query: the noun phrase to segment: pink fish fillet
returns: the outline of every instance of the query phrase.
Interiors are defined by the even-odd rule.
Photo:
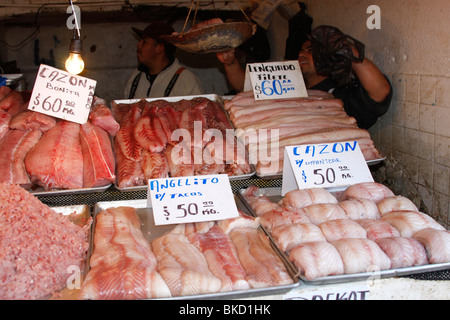
[[[151,179],[165,178],[169,176],[169,167],[167,159],[164,153],[155,153],[145,149],[142,152],[142,160],[141,164],[143,172],[146,180]]]
[[[100,299],[123,300],[159,298],[166,298],[171,297],[169,289],[157,270],[157,262],[148,242],[144,237],[140,229],[140,221],[134,208],[128,207],[117,207],[107,209],[97,214],[94,238],[94,250],[90,259],[90,268],[80,292],[79,298],[96,300]]]
[[[164,100],[158,100],[151,102],[153,105],[158,101],[160,101],[156,106],[156,113],[161,123],[162,128],[167,138],[168,143],[172,142],[171,138],[173,131],[179,128],[182,112],[175,110],[172,106],[172,104]]]
[[[406,237],[410,237],[417,231],[427,228],[433,228],[439,230],[444,230],[446,229],[437,222],[430,216],[424,213],[416,211],[394,211],[383,215],[381,219],[387,221],[397,229],[399,230],[401,236]]]
[[[33,182],[42,186],[47,190],[54,189],[78,189],[83,187],[83,157],[80,140],[80,125],[69,121],[60,121],[51,129],[44,133],[40,140],[26,156],[25,161],[25,165],[28,173]]]
[[[320,224],[330,220],[341,219],[349,219],[345,212],[338,204],[332,203],[320,203],[318,204],[313,204],[306,207],[302,209],[305,214],[310,220],[311,223],[319,225]]]
[[[19,91],[12,90],[1,100],[0,101],[0,110],[4,110],[6,111],[14,109],[19,107],[24,104],[25,101],[23,96],[21,92]]]
[[[272,201],[269,197],[259,194],[260,189],[256,185],[252,185],[245,189],[242,194],[246,201],[250,206],[256,215],[260,216],[269,211],[280,208],[279,204]]]
[[[221,287],[221,280],[212,274],[209,268],[205,257],[188,239],[183,233],[179,233],[176,229],[152,241],[152,248],[158,262],[158,271],[161,275],[170,289],[172,296],[184,296],[218,292]]]
[[[394,211],[419,211],[416,205],[409,199],[405,197],[401,196],[396,196],[392,197],[384,198],[377,203],[377,206],[381,215]]]
[[[142,161],[141,152],[142,148],[139,144],[135,137],[134,131],[138,121],[141,115],[141,110],[138,105],[133,105],[124,116],[122,122],[120,123],[121,127],[117,133],[115,138],[124,156],[130,160],[135,161]]]
[[[236,290],[242,290],[249,289],[250,286],[245,278],[246,277],[246,273],[238,259],[236,250],[228,235],[227,235],[217,226],[213,226],[207,233],[194,233],[189,236],[190,242],[196,246],[204,255],[208,264],[209,268],[214,275],[221,280],[222,284],[220,291],[224,292]]]
[[[254,218],[245,214],[245,213],[238,209],[239,215],[239,216],[235,218],[231,218],[217,221],[217,225],[224,233],[229,234],[229,232],[235,228],[244,228],[244,227],[257,229],[260,225],[259,220],[261,219],[258,217]]]
[[[30,111],[26,111],[15,115],[11,121],[10,127],[13,129],[24,130],[39,130],[45,132],[52,128],[56,125],[56,119],[50,116],[41,113]]]
[[[195,174],[193,161],[192,159],[191,150],[181,142],[174,146],[168,145],[164,152],[169,164],[170,174],[173,177],[188,176],[192,176]]]
[[[0,141],[10,129],[10,124],[12,117],[13,116],[9,113],[2,110],[0,110]]]
[[[313,204],[332,203],[338,203],[337,199],[328,191],[324,189],[320,188],[312,188],[310,189],[298,189],[287,192],[283,198],[280,203],[285,206],[289,207],[302,208]]]
[[[322,241],[326,241],[326,239],[319,227],[313,224],[309,223],[295,223],[288,225],[281,225],[277,226],[272,229],[271,234],[276,241],[277,244],[280,249],[285,252],[288,252],[295,247],[303,243],[309,242]]]
[[[264,288],[291,284],[293,281],[281,260],[271,247],[268,238],[259,230],[251,228],[236,228],[230,232],[230,236],[236,248],[240,262],[247,274],[247,280],[252,288]]]
[[[306,280],[311,281],[323,277],[335,275],[340,275],[344,273],[344,267],[343,262],[336,248],[331,244],[325,241],[318,241],[314,242],[309,242],[301,244],[292,249],[289,254],[289,258],[295,265],[298,268],[299,272]]]
[[[34,147],[43,134],[38,130],[29,131],[15,130],[9,130],[4,139],[0,141],[0,182],[6,182],[18,184],[25,188],[31,187],[31,182],[26,170],[24,160],[27,153]]]
[[[391,267],[392,269],[416,266],[428,264],[428,260],[426,251],[423,245],[418,241],[412,238],[400,237],[391,237],[389,238],[383,238],[376,241],[378,245],[386,254],[390,258],[391,262]]]
[[[327,241],[330,242],[345,238],[366,238],[367,234],[366,230],[355,221],[347,219],[338,219],[334,220],[330,220],[322,223],[319,226]]]
[[[80,138],[83,155],[83,169],[84,173],[83,184],[84,188],[92,188],[105,186],[114,182],[116,178],[115,171],[115,160],[110,139],[107,132],[98,126],[94,125],[89,122],[87,122],[81,125]]]
[[[146,182],[143,170],[142,171],[141,163],[139,162],[128,159],[122,152],[117,140],[115,140],[114,148],[116,160],[116,166],[117,186],[121,188],[128,188],[130,187],[146,185]]]
[[[371,219],[376,220],[380,218],[380,213],[378,209],[377,204],[371,200],[362,198],[351,198],[353,199],[346,200],[339,203],[339,205],[346,213],[349,218],[353,220],[364,219]]]
[[[347,200],[353,198],[363,198],[371,200],[376,203],[385,198],[395,196],[393,192],[387,187],[379,183],[373,182],[367,182],[363,183],[355,184],[347,188],[342,195],[341,201]]]
[[[445,230],[439,230],[427,228],[414,233],[412,237],[422,243],[425,247],[427,252],[428,258],[430,263],[435,264],[442,263],[446,263],[450,262],[450,232]]]
[[[115,137],[118,131],[119,131],[120,127],[119,123],[113,118],[112,111],[106,105],[102,104],[98,104],[91,108],[89,116],[89,120],[91,123],[100,127],[104,130],[111,136]]]
[[[391,263],[389,258],[374,241],[367,239],[341,239],[330,243],[335,246],[339,253],[344,264],[344,273],[347,274],[361,273],[380,270],[385,270],[390,268]]]
[[[362,219],[360,220],[355,220],[366,230],[368,239],[375,241],[382,238],[391,237],[399,237],[400,233],[397,229],[388,222],[383,220]]]
[[[260,224],[264,227],[270,231],[277,226],[284,225],[289,225],[295,223],[311,223],[311,221],[302,209],[294,208],[281,207],[267,212],[260,217]]]
[[[162,152],[166,146],[167,142],[168,142],[166,134],[163,130],[161,123],[156,113],[156,108],[148,105],[142,112],[141,116],[137,122],[134,129],[134,138],[142,148],[146,149],[152,152]]]

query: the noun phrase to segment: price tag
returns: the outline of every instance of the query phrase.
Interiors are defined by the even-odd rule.
[[[92,103],[97,81],[79,76],[74,75],[47,65],[41,64],[35,82],[28,108],[30,110],[46,114],[55,117],[82,124],[87,121]]]
[[[284,196],[288,192],[295,189],[322,188],[339,189],[358,183],[374,181],[357,141],[347,141],[347,142],[294,146],[285,147],[285,158],[283,172],[282,195]]]
[[[246,69],[244,91],[253,90],[255,100],[277,99],[290,98],[308,97],[307,89],[306,88],[298,61],[289,61],[262,63],[247,64]]]
[[[211,175],[157,179],[149,180],[148,185],[148,205],[152,207],[154,217],[155,225],[177,224],[184,223],[222,220],[239,216],[235,201],[229,181],[228,175],[223,174],[219,175]]]
[[[289,292],[283,296],[283,300],[356,300],[361,301],[370,299],[370,286],[366,283],[344,283],[346,284],[325,285],[314,287],[305,286],[301,286],[301,289]]]

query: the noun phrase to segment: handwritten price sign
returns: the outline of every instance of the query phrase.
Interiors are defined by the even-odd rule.
[[[307,97],[308,95],[298,61],[285,61],[281,62],[261,63],[247,64],[246,69],[245,91],[253,90],[255,100],[276,99],[290,98]]]
[[[152,207],[155,225],[161,225],[222,220],[239,216],[227,174],[221,175],[211,175],[203,176],[157,179],[149,180],[148,187],[148,205]]]
[[[28,109],[66,120],[82,124],[87,121],[89,114],[90,108],[92,104],[96,85],[96,81],[86,78],[80,76],[76,76],[64,71],[42,64],[38,72],[34,86]]]

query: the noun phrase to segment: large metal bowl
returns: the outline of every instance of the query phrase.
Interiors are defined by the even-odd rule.
[[[256,31],[257,27],[256,25],[249,22],[228,22],[209,26],[196,30],[192,30],[182,33],[163,36],[163,38],[177,47],[188,52],[195,53],[214,53],[227,51],[237,47],[252,37]]]

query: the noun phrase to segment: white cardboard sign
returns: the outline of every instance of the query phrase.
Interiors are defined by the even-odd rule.
[[[291,146],[285,147],[285,158],[283,170],[282,194],[283,196],[288,192],[295,189],[321,188],[340,189],[355,184],[365,182],[374,182],[373,178],[357,141],[347,141],[343,142],[329,143],[309,145]]]
[[[148,205],[152,207],[155,225],[162,225],[221,220],[238,217],[239,215],[229,181],[228,175],[224,174],[218,175],[211,175],[154,179],[148,181]]]
[[[41,64],[35,82],[29,104],[28,109],[62,119],[82,124],[87,121],[93,100],[96,85],[96,81],[91,79],[71,74],[67,72],[47,65]]]

